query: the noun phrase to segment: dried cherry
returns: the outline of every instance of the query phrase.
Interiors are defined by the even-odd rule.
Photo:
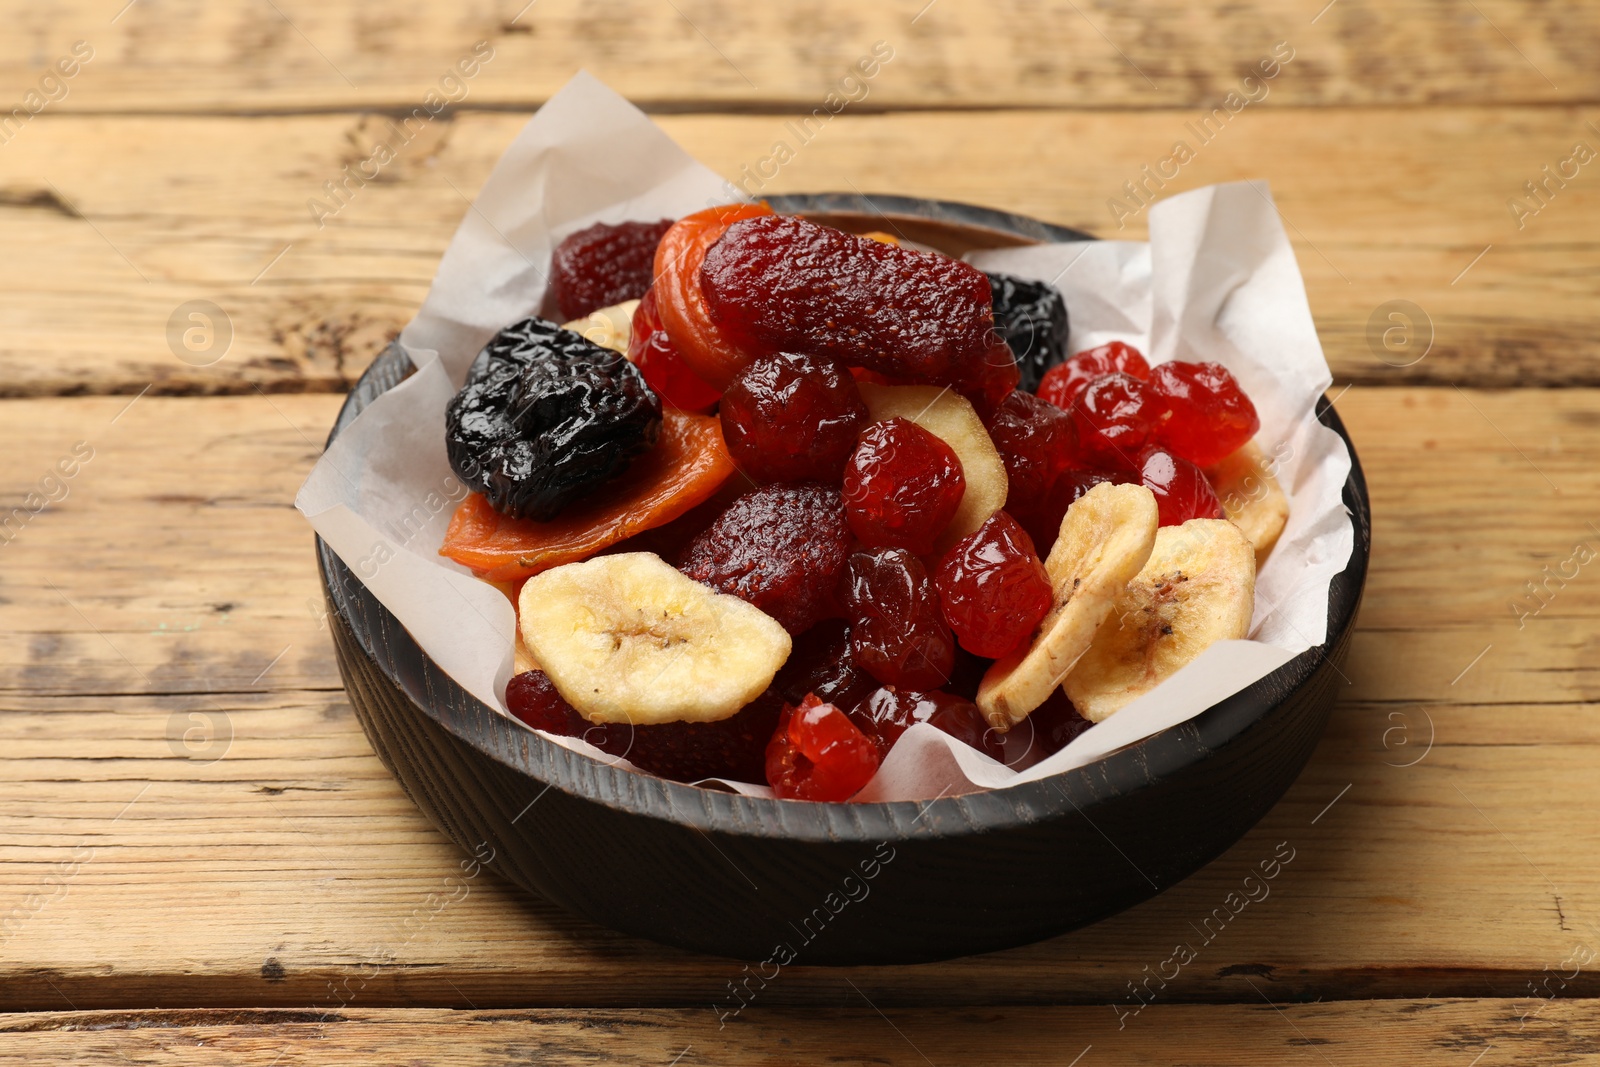
[[[916,723],[928,723],[969,746],[998,759],[1001,752],[998,739],[973,701],[942,691],[921,692],[884,685],[873,691],[849,712],[849,717],[877,747],[881,757],[885,756],[903,733]]]
[[[630,221],[617,224],[598,223],[568,236],[557,245],[552,255],[550,282],[551,294],[564,321],[580,318],[598,309],[643,296],[651,281],[656,250],[661,238],[673,224],[673,220],[665,219],[653,222]]]
[[[757,481],[837,481],[869,414],[854,379],[841,365],[828,358],[796,353],[782,353],[752,362],[737,373],[723,395],[720,416],[729,453],[742,471]]]
[[[1150,439],[1165,411],[1162,401],[1145,382],[1124,373],[1114,373],[1094,379],[1077,397],[1070,409],[1078,450],[1093,465],[1131,470],[1136,465],[1138,455]]]
[[[998,659],[1029,638],[1053,604],[1052,584],[1027,532],[1004,510],[995,512],[980,528],[956,543],[941,560],[934,576],[944,616],[963,647],[980,656]]]
[[[841,619],[825,619],[795,638],[791,653],[772,685],[789,703],[798,704],[809,693],[841,708],[852,708],[880,683],[856,664],[851,647],[849,626]]]
[[[1020,373],[1018,388],[1035,392],[1046,371],[1063,361],[1069,334],[1068,312],[1063,294],[1051,284],[1000,273],[989,273],[995,326],[1015,357]]]
[[[1037,391],[1040,397],[1063,409],[1068,409],[1092,380],[1108,374],[1123,373],[1142,380],[1149,379],[1150,370],[1145,359],[1137,349],[1120,341],[1114,341],[1079,353],[1047,372],[1043,377]]]
[[[849,524],[857,539],[869,547],[904,547],[921,556],[931,552],[939,535],[954,516],[966,491],[961,462],[947,442],[906,418],[895,418],[871,424],[862,434],[844,470],[842,494]]]
[[[1055,514],[1053,526],[1049,520],[1054,486],[1063,473],[1075,467],[1075,436],[1067,413],[1027,392],[1019,390],[1007,396],[988,426],[989,435],[1005,464],[1009,486],[1007,507],[1030,534],[1042,552],[1047,549],[1033,529],[1041,523],[1050,531],[1052,540],[1061,515]]]
[[[779,799],[844,802],[861,790],[877,771],[880,761],[877,746],[837,707],[808,694],[798,706],[785,705],[765,753],[765,777]]]
[[[1150,374],[1151,388],[1171,415],[1157,430],[1157,439],[1177,455],[1201,467],[1209,467],[1219,462],[1251,440],[1259,429],[1260,423],[1255,407],[1231,373],[1220,364],[1172,361],[1158,365]]]
[[[791,216],[770,215],[735,222],[707,252],[700,270],[700,285],[711,319],[733,345],[753,359],[783,351],[806,351],[911,380],[950,383],[967,376],[983,377],[985,359],[995,352],[1015,364],[995,330],[988,280],[977,268],[937,253],[921,252],[868,239]],[[994,370],[1004,372],[1002,360],[996,354]]]
[[[921,691],[940,689],[950,676],[954,659],[954,638],[940,611],[937,594],[921,560],[903,548],[856,552],[849,557],[845,605],[850,617],[852,650],[857,663],[881,682]]]
[[[662,424],[661,401],[627,358],[543,319],[530,318],[502,329],[473,362],[467,383],[446,408],[446,446],[452,468],[465,484],[483,494],[496,510],[509,516],[544,521],[554,518],[569,503],[626,470],[635,457],[655,446]]]
[[[791,634],[800,633],[835,610],[834,591],[844,571],[853,543],[839,491],[817,483],[764,485],[740,496],[705,530],[690,543],[679,566],[685,574],[718,590],[746,600],[780,622]]]
[[[1179,525],[1193,518],[1219,519],[1224,517],[1224,512],[1213,488],[1203,472],[1194,464],[1159,447],[1150,447],[1141,454],[1139,464],[1140,482],[1154,493],[1158,507],[1159,525],[1164,526]]]

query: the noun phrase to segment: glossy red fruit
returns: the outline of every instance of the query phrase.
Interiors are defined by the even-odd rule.
[[[1134,469],[1139,454],[1150,439],[1165,412],[1162,401],[1145,382],[1124,373],[1115,373],[1095,379],[1078,395],[1070,410],[1079,453],[1093,466],[1127,469]]]
[[[1053,487],[1063,472],[1076,466],[1074,433],[1067,413],[1027,392],[1017,391],[1007,396],[988,425],[989,434],[1005,465],[1009,486],[1007,508],[1032,536],[1036,524],[1049,525],[1047,516]],[[1050,529],[1052,539],[1060,518],[1059,513]]]
[[[813,483],[766,485],[739,496],[710,526],[691,541],[679,565],[683,573],[720,591],[740,597],[775,618],[792,634],[800,633],[836,610],[834,595],[854,544],[838,489]]]
[[[1021,370],[1011,349],[1003,344],[987,352],[982,359],[968,366],[951,381],[952,388],[969,400],[982,421],[987,424],[994,416],[1006,398],[1018,388],[1021,378]]]
[[[869,416],[854,379],[841,365],[827,358],[795,353],[782,353],[751,363],[736,374],[723,396],[720,414],[727,449],[740,470],[757,481],[837,481]]]
[[[844,469],[842,493],[850,528],[866,547],[903,547],[921,556],[932,552],[936,539],[957,512],[966,488],[960,459],[945,441],[906,418],[895,418],[871,424],[864,430]]]
[[[849,625],[840,619],[826,619],[794,638],[792,650],[772,686],[791,704],[799,704],[809,692],[823,701],[845,709],[852,708],[880,684],[855,662],[850,642]]]
[[[797,706],[785,705],[765,753],[765,777],[779,799],[843,802],[858,793],[877,771],[881,759],[876,745],[838,708],[809,695]]]
[[[999,759],[1000,750],[993,732],[975,704],[970,700],[943,691],[919,692],[886,685],[873,691],[850,712],[850,718],[877,747],[883,757],[906,730],[916,723],[928,723],[973,748]]]
[[[1194,518],[1219,519],[1224,517],[1223,509],[1205,474],[1195,465],[1159,447],[1150,447],[1141,454],[1139,468],[1140,482],[1154,493],[1158,507],[1159,525],[1164,526],[1177,525]]]
[[[708,250],[700,269],[700,285],[711,320],[730,342],[755,359],[783,351],[807,351],[910,380],[947,383],[988,373],[983,362],[994,352],[995,371],[1005,370],[999,354],[1010,352],[994,329],[991,291],[987,277],[972,266],[941,254],[919,251],[864,238],[793,216],[767,215],[734,222]]]
[[[662,236],[674,225],[672,219],[653,222],[599,223],[570,235],[559,243],[552,254],[550,289],[563,320],[580,318],[598,309],[642,296],[650,285],[656,249]]]
[[[1150,374],[1150,386],[1170,416],[1158,429],[1156,439],[1176,454],[1201,467],[1209,467],[1219,462],[1251,440],[1259,430],[1260,422],[1255,407],[1231,373],[1220,364],[1171,361],[1157,366]]]
[[[963,647],[980,656],[998,659],[1028,639],[1052,606],[1052,585],[1026,531],[1003,509],[994,513],[980,528],[956,543],[940,561],[935,577],[943,614]]]
[[[881,682],[921,691],[941,689],[950,675],[954,659],[955,640],[940,611],[937,593],[920,559],[905,549],[892,548],[852,554],[848,564],[845,606],[850,615],[852,648],[856,663]]]
[[[647,384],[669,405],[685,411],[700,413],[708,412],[720,399],[720,393],[695,375],[672,342],[661,321],[656,304],[655,288],[651,287],[641,300],[632,320],[628,357],[640,370]]]
[[[1069,408],[1091,381],[1106,374],[1123,373],[1142,380],[1149,378],[1150,372],[1147,362],[1138,350],[1120,341],[1114,341],[1079,353],[1045,373],[1038,390],[1039,397],[1065,410]]]
[[[626,759],[640,770],[673,780],[690,782],[710,778],[755,782],[763,779],[766,746],[776,726],[784,701],[771,689],[729,719],[706,723],[677,722],[638,726],[617,723],[599,724],[586,721],[562,698],[544,672],[536,670],[517,675],[508,686],[507,701],[512,713],[526,723],[554,734],[578,737],[613,756]]]

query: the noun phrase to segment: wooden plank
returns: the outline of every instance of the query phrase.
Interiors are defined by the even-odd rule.
[[[45,475],[82,440],[92,449],[64,496],[16,530],[0,551],[0,1009],[166,1005],[711,1005],[741,968],[611,934],[524,898],[489,875],[461,882],[460,855],[422,820],[371,753],[340,692],[327,637],[308,605],[319,596],[309,533],[289,504],[338,401],[328,396],[16,400],[3,402],[1,500],[22,501],[30,490],[62,497]],[[1600,606],[1584,590],[1589,568],[1561,588],[1521,629],[1508,604],[1548,561],[1560,565],[1576,541],[1599,536],[1587,526],[1600,479],[1597,392],[1353,388],[1338,400],[1368,468],[1378,546],[1354,652],[1346,669],[1352,683],[1311,766],[1275,811],[1226,856],[1165,895],[1097,926],[1031,948],[918,968],[792,969],[769,990],[771,1003],[838,1004],[844,976],[886,1007],[1026,1001],[1133,1006],[1127,986],[1194,941],[1197,960],[1162,993],[1173,1000],[1253,1001],[1250,980],[1280,999],[1356,996],[1517,996],[1584,945],[1600,950],[1600,857],[1573,843],[1595,808],[1594,746],[1600,742],[1593,649],[1600,638]],[[1196,926],[1286,841],[1296,854],[1270,893],[1203,944]],[[1591,968],[1569,981],[1569,993],[1600,997]]]
[[[422,1063],[469,1067],[540,1063],[557,1067],[598,1062],[715,1064],[848,1062],[891,1065],[1038,1064],[1150,1065],[1170,1063],[1181,1048],[1182,1063],[1196,1067],[1273,1067],[1285,1063],[1408,1065],[1424,1062],[1500,1062],[1586,1064],[1600,1063],[1600,1029],[1593,1000],[1423,999],[1282,1005],[1262,1001],[1234,1006],[1152,1006],[1121,1029],[1102,1007],[873,1011],[867,988],[856,990],[843,982],[822,1026],[816,1012],[752,1008],[734,1023],[718,1028],[716,1017],[706,1010],[542,1011],[349,1010],[323,1021],[312,1012],[273,1010],[62,1012],[0,1016],[0,1065],[32,1065],[43,1062],[119,1065],[152,1059],[176,1067],[224,1062],[250,1067],[340,1064]]]
[[[878,40],[895,52],[858,106],[899,108],[1024,106],[1089,107],[1199,106],[1219,101],[1281,43],[1293,50],[1294,60],[1268,86],[1274,98],[1298,105],[1594,100],[1600,85],[1590,60],[1600,39],[1600,16],[1578,0],[1535,5],[1517,0],[1483,0],[1464,9],[1445,0],[1342,0],[1338,5],[1155,1],[1138,5],[912,0],[870,5],[821,0],[784,8],[690,0],[667,4],[628,0],[597,8],[571,0],[479,0],[376,15],[352,0],[320,4],[292,0],[218,8],[195,1],[137,4],[73,0],[43,10],[14,5],[0,56],[0,83],[15,102],[79,39],[94,53],[52,108],[83,111],[411,108],[480,40],[493,49],[493,60],[464,85],[471,104],[530,108],[584,67],[640,102],[659,108],[816,107]]]
[[[31,250],[0,263],[0,283],[13,297],[0,306],[0,394],[293,391],[343,389],[410,316],[471,196],[523,121],[523,116],[474,113],[435,126],[319,230],[306,204],[389,127],[381,117],[347,114],[241,119],[43,117],[0,156],[0,230],[9,246]],[[1578,140],[1600,146],[1581,111],[1559,108],[1328,110],[1309,123],[1298,110],[1242,113],[1164,191],[1253,177],[1269,178],[1298,255],[1335,376],[1365,383],[1600,384],[1600,343],[1594,336],[1589,279],[1600,264],[1600,246],[1583,236],[1600,226],[1600,190],[1585,168],[1519,231],[1505,203]],[[1191,115],[1157,112],[844,115],[804,147],[760,192],[830,189],[899,192],[981,202],[1113,236],[1143,237],[1144,211],[1116,226],[1108,203],[1142,167],[1166,157]],[[661,122],[684,146],[720,173],[737,176],[788,133],[781,116],[668,116]],[[231,322],[231,348],[190,355],[168,332],[178,308],[195,299],[215,302]],[[1421,307],[1411,348],[1391,352],[1368,338],[1394,325],[1382,310],[1399,299]],[[102,165],[108,145],[116,146],[117,167]]]

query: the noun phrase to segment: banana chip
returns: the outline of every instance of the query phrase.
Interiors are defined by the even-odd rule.
[[[1098,484],[1069,508],[1045,566],[1054,588],[1054,604],[1030,644],[993,663],[984,676],[976,702],[992,726],[1004,731],[1042,704],[1089,648],[1119,594],[1144,565],[1157,538],[1158,511],[1153,493],[1141,485]]]
[[[1089,649],[1066,676],[1062,688],[1081,716],[1099,723],[1176,672],[1217,640],[1245,638],[1252,617],[1255,576],[1255,551],[1244,533],[1229,520],[1193,519],[1181,525],[1161,528],[1145,565],[1116,599],[1111,613],[1095,635]]]
[[[1227,517],[1237,525],[1253,546],[1257,570],[1264,563],[1286,525],[1289,513],[1289,502],[1272,472],[1275,465],[1253,440],[1207,471]]]
[[[519,600],[519,629],[529,650],[562,695],[583,716],[593,722],[652,724],[679,721],[708,722],[728,718],[765,691],[791,651],[791,637],[777,621],[739,598],[717,592],[689,578],[651,552],[605,555],[547,570],[525,582]]]
[[[631,300],[596,310],[583,318],[564,323],[563,328],[576,332],[597,345],[611,349],[626,355],[630,346],[632,318],[640,300]]]

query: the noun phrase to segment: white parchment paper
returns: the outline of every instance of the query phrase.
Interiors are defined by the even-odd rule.
[[[976,253],[968,257],[975,265],[1053,283],[1064,292],[1072,320],[1072,352],[1117,338],[1136,345],[1155,363],[1175,358],[1221,362],[1237,376],[1262,415],[1259,442],[1278,462],[1277,475],[1292,503],[1288,526],[1259,576],[1250,639],[1217,643],[1168,681],[1042,762],[1032,757],[1020,726],[1008,741],[1008,767],[923,724],[905,732],[859,800],[922,799],[1014,784],[1081,766],[1204,711],[1325,639],[1328,586],[1353,551],[1353,528],[1340,496],[1351,465],[1344,442],[1314,419],[1315,404],[1332,380],[1312,322],[1295,258],[1264,183],[1244,182],[1193,190],[1151,207],[1148,243],[1107,241],[1056,244]],[[567,234],[596,222],[675,217],[742,197],[728,182],[690,158],[640,111],[582,72],[537,112],[501,158],[461,222],[419,313],[399,339],[419,371],[377,399],[337,438],[313,469],[295,502],[319,534],[449,675],[485,704],[505,710],[500,695],[511,675],[514,612],[503,593],[436,553],[453,511],[466,492],[449,468],[444,445],[444,410],[474,356],[497,330],[542,308],[551,249]],[[550,739],[608,762],[622,762],[572,738]],[[771,795],[764,784],[725,783],[747,794]]]

